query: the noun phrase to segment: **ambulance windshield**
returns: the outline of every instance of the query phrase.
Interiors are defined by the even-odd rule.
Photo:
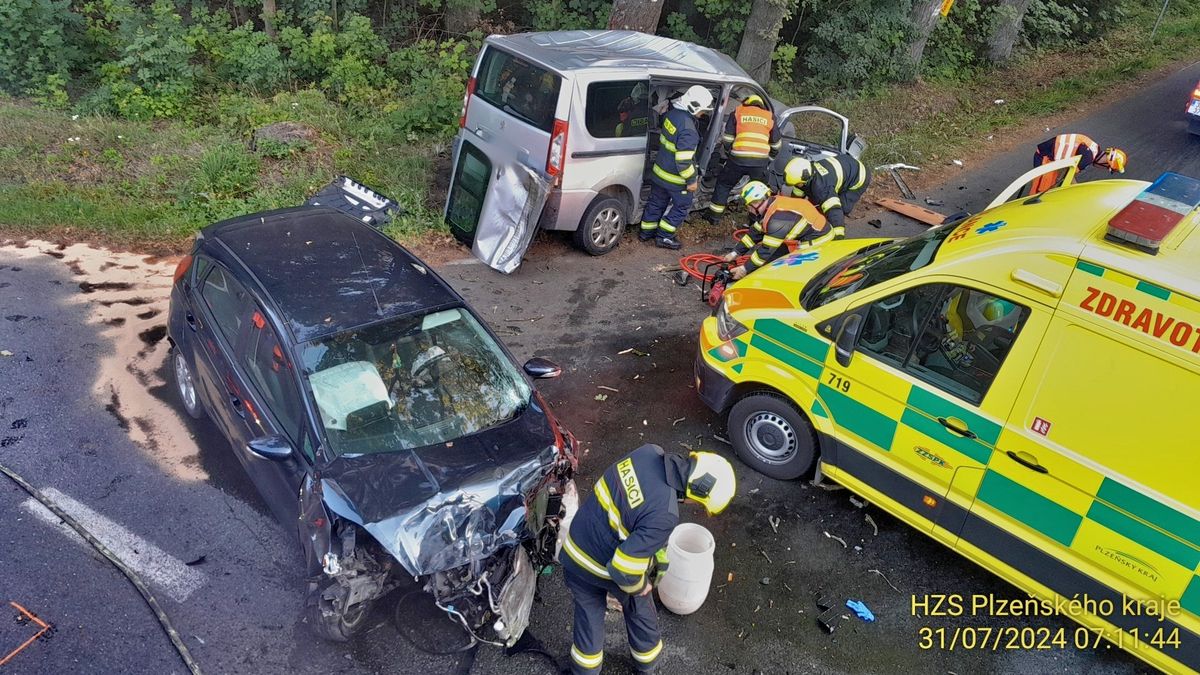
[[[801,305],[809,311],[838,299],[909,272],[922,268],[931,262],[941,244],[957,226],[944,225],[907,239],[900,240],[878,247],[870,247],[844,260],[832,265],[812,279],[801,292]]]

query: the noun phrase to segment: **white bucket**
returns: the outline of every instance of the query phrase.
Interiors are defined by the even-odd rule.
[[[669,565],[666,573],[657,588],[660,599],[665,607],[674,613],[681,615],[691,614],[700,608],[708,595],[714,569],[715,540],[710,532],[702,526],[692,523],[685,523],[677,526],[669,537],[667,548]]]

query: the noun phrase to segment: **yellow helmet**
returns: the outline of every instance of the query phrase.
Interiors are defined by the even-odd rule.
[[[741,197],[746,204],[750,205],[770,197],[771,195],[771,190],[766,184],[760,181],[750,181],[741,189]]]
[[[788,162],[785,168],[785,177],[786,183],[790,185],[801,186],[805,185],[811,178],[813,174],[813,164],[809,159],[801,157],[796,157]]]
[[[1102,155],[1103,165],[1107,166],[1112,173],[1124,173],[1128,159],[1127,155],[1123,150],[1116,148],[1106,148]]]
[[[766,108],[764,101],[759,95],[755,94],[750,94],[743,99],[743,103],[746,105],[755,105]]]
[[[730,503],[736,492],[736,478],[732,465],[726,458],[711,452],[691,452],[692,470],[687,480],[686,497],[703,505],[709,515],[716,515],[722,512]]]

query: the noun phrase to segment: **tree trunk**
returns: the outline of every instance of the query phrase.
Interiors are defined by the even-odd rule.
[[[608,24],[609,30],[633,30],[651,34],[656,32],[663,6],[663,2],[659,0],[614,0]]]
[[[275,26],[276,0],[263,0],[262,19],[265,33],[274,40],[276,35]]]
[[[480,0],[447,0],[444,20],[447,32],[454,34],[466,34],[478,26],[480,18]]]
[[[942,0],[915,0],[910,17],[910,21],[913,30],[908,55],[908,75],[914,78],[918,75],[920,63],[928,40],[940,16]]]
[[[780,29],[794,7],[797,0],[754,0],[746,24],[736,59],[738,63],[755,80],[764,85],[770,81],[772,66],[772,57],[778,42]]]
[[[1030,4],[1030,0],[1002,0],[994,16],[988,43],[988,51],[987,55],[990,62],[997,64],[1003,63],[1011,58],[1013,49],[1019,36],[1024,16]]]

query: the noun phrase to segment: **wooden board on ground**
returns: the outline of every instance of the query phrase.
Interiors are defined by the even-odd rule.
[[[941,225],[946,219],[945,215],[906,201],[888,198],[875,199],[875,203],[889,210],[908,217],[928,225]]]

